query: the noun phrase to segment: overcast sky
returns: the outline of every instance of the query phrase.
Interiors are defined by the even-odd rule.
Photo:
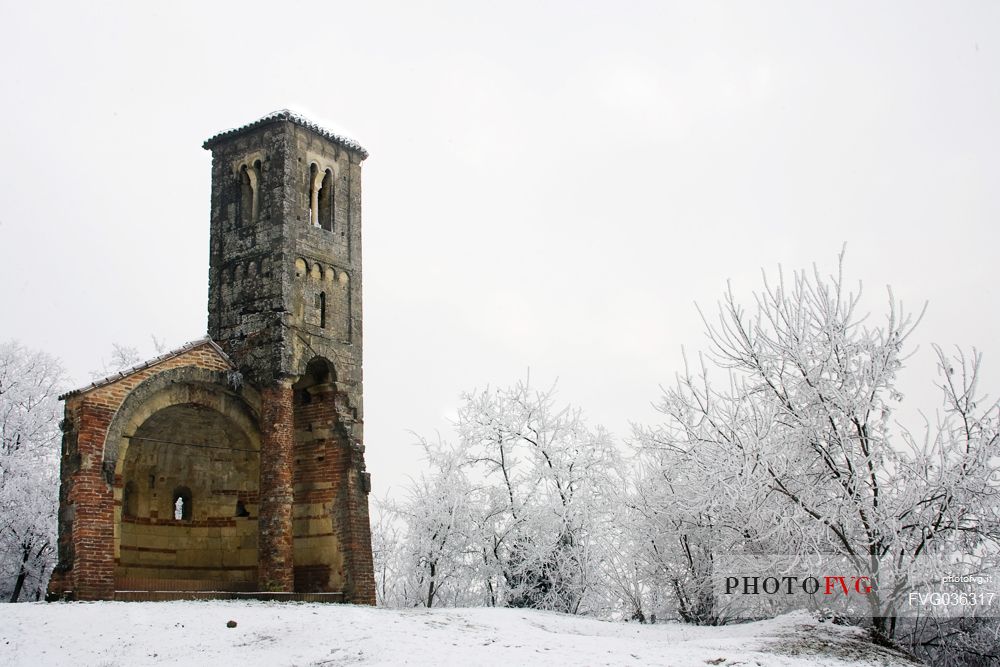
[[[561,396],[622,437],[630,420],[653,420],[652,402],[681,366],[681,345],[696,351],[705,341],[695,303],[711,311],[729,278],[748,303],[764,268],[836,267],[836,255],[846,241],[848,276],[863,281],[871,309],[883,312],[887,283],[913,309],[930,302],[904,382],[910,408],[934,409],[932,342],[979,346],[985,353],[987,390],[1000,382],[1000,323],[996,294],[1000,207],[1000,2],[491,3],[31,2],[0,0],[0,156],[0,339],[13,338],[61,357],[78,385],[109,356],[112,341],[135,345],[152,356],[151,333],[175,346],[205,334],[211,154],[199,146],[210,135],[288,106],[349,132],[372,153],[363,168],[365,416],[368,463],[378,496],[421,465],[409,431],[445,434],[462,389],[513,383],[528,372],[539,385],[559,380]]]

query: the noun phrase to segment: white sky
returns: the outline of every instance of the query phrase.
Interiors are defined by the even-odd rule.
[[[934,410],[930,342],[979,346],[985,353],[987,390],[1000,380],[995,256],[1000,233],[1000,4],[991,2],[685,3],[507,2],[503,3],[23,2],[0,0],[0,156],[0,339],[13,337],[62,357],[79,384],[108,357],[112,341],[136,345],[151,356],[150,333],[174,346],[203,335],[206,327],[210,156],[199,144],[216,132],[288,106],[348,129],[372,154],[363,169],[365,413],[368,462],[379,497],[420,466],[410,430],[443,434],[462,389],[514,382],[528,370],[540,385],[559,379],[561,395],[622,436],[630,420],[651,421],[651,403],[681,365],[681,345],[696,351],[704,343],[695,301],[710,311],[729,278],[743,295],[758,287],[761,268],[833,267],[845,241],[849,276],[863,280],[873,308],[882,307],[886,283],[915,310],[928,299],[929,310],[914,342],[922,345],[903,378],[911,406]]]

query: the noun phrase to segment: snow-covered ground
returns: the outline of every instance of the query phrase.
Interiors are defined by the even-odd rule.
[[[643,625],[605,622],[546,612],[495,608],[415,610],[380,609],[348,605],[205,601],[201,602],[0,604],[0,665],[83,665],[99,667],[150,665],[210,665],[217,667],[365,664],[394,665],[656,665],[741,665],[745,666],[826,665],[842,667],[846,665],[913,665],[901,657],[865,642],[861,630],[816,622],[804,612],[750,624],[708,628],[676,624]],[[229,620],[237,621],[235,629],[226,627]]]

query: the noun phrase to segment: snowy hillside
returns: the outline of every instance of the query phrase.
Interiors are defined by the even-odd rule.
[[[340,605],[209,602],[24,604],[0,605],[0,664],[27,665],[212,665],[216,667],[364,664],[395,665],[502,665],[506,667],[535,664],[604,665],[749,665],[772,666],[799,665],[912,665],[906,659],[865,642],[860,630],[818,623],[802,612],[763,622],[719,628],[703,628],[676,624],[642,625],[604,622],[551,613],[514,609],[393,610]],[[226,627],[229,620],[238,622],[235,628]]]

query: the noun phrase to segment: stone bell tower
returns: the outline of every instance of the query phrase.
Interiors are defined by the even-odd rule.
[[[215,135],[203,144],[213,155],[212,174],[208,332],[239,368],[233,379],[259,389],[261,398],[258,575],[261,590],[306,592],[342,590],[350,602],[375,602],[367,499],[370,483],[364,464],[362,393],[362,343],[361,162],[368,156],[363,147],[284,109],[244,126]]]

